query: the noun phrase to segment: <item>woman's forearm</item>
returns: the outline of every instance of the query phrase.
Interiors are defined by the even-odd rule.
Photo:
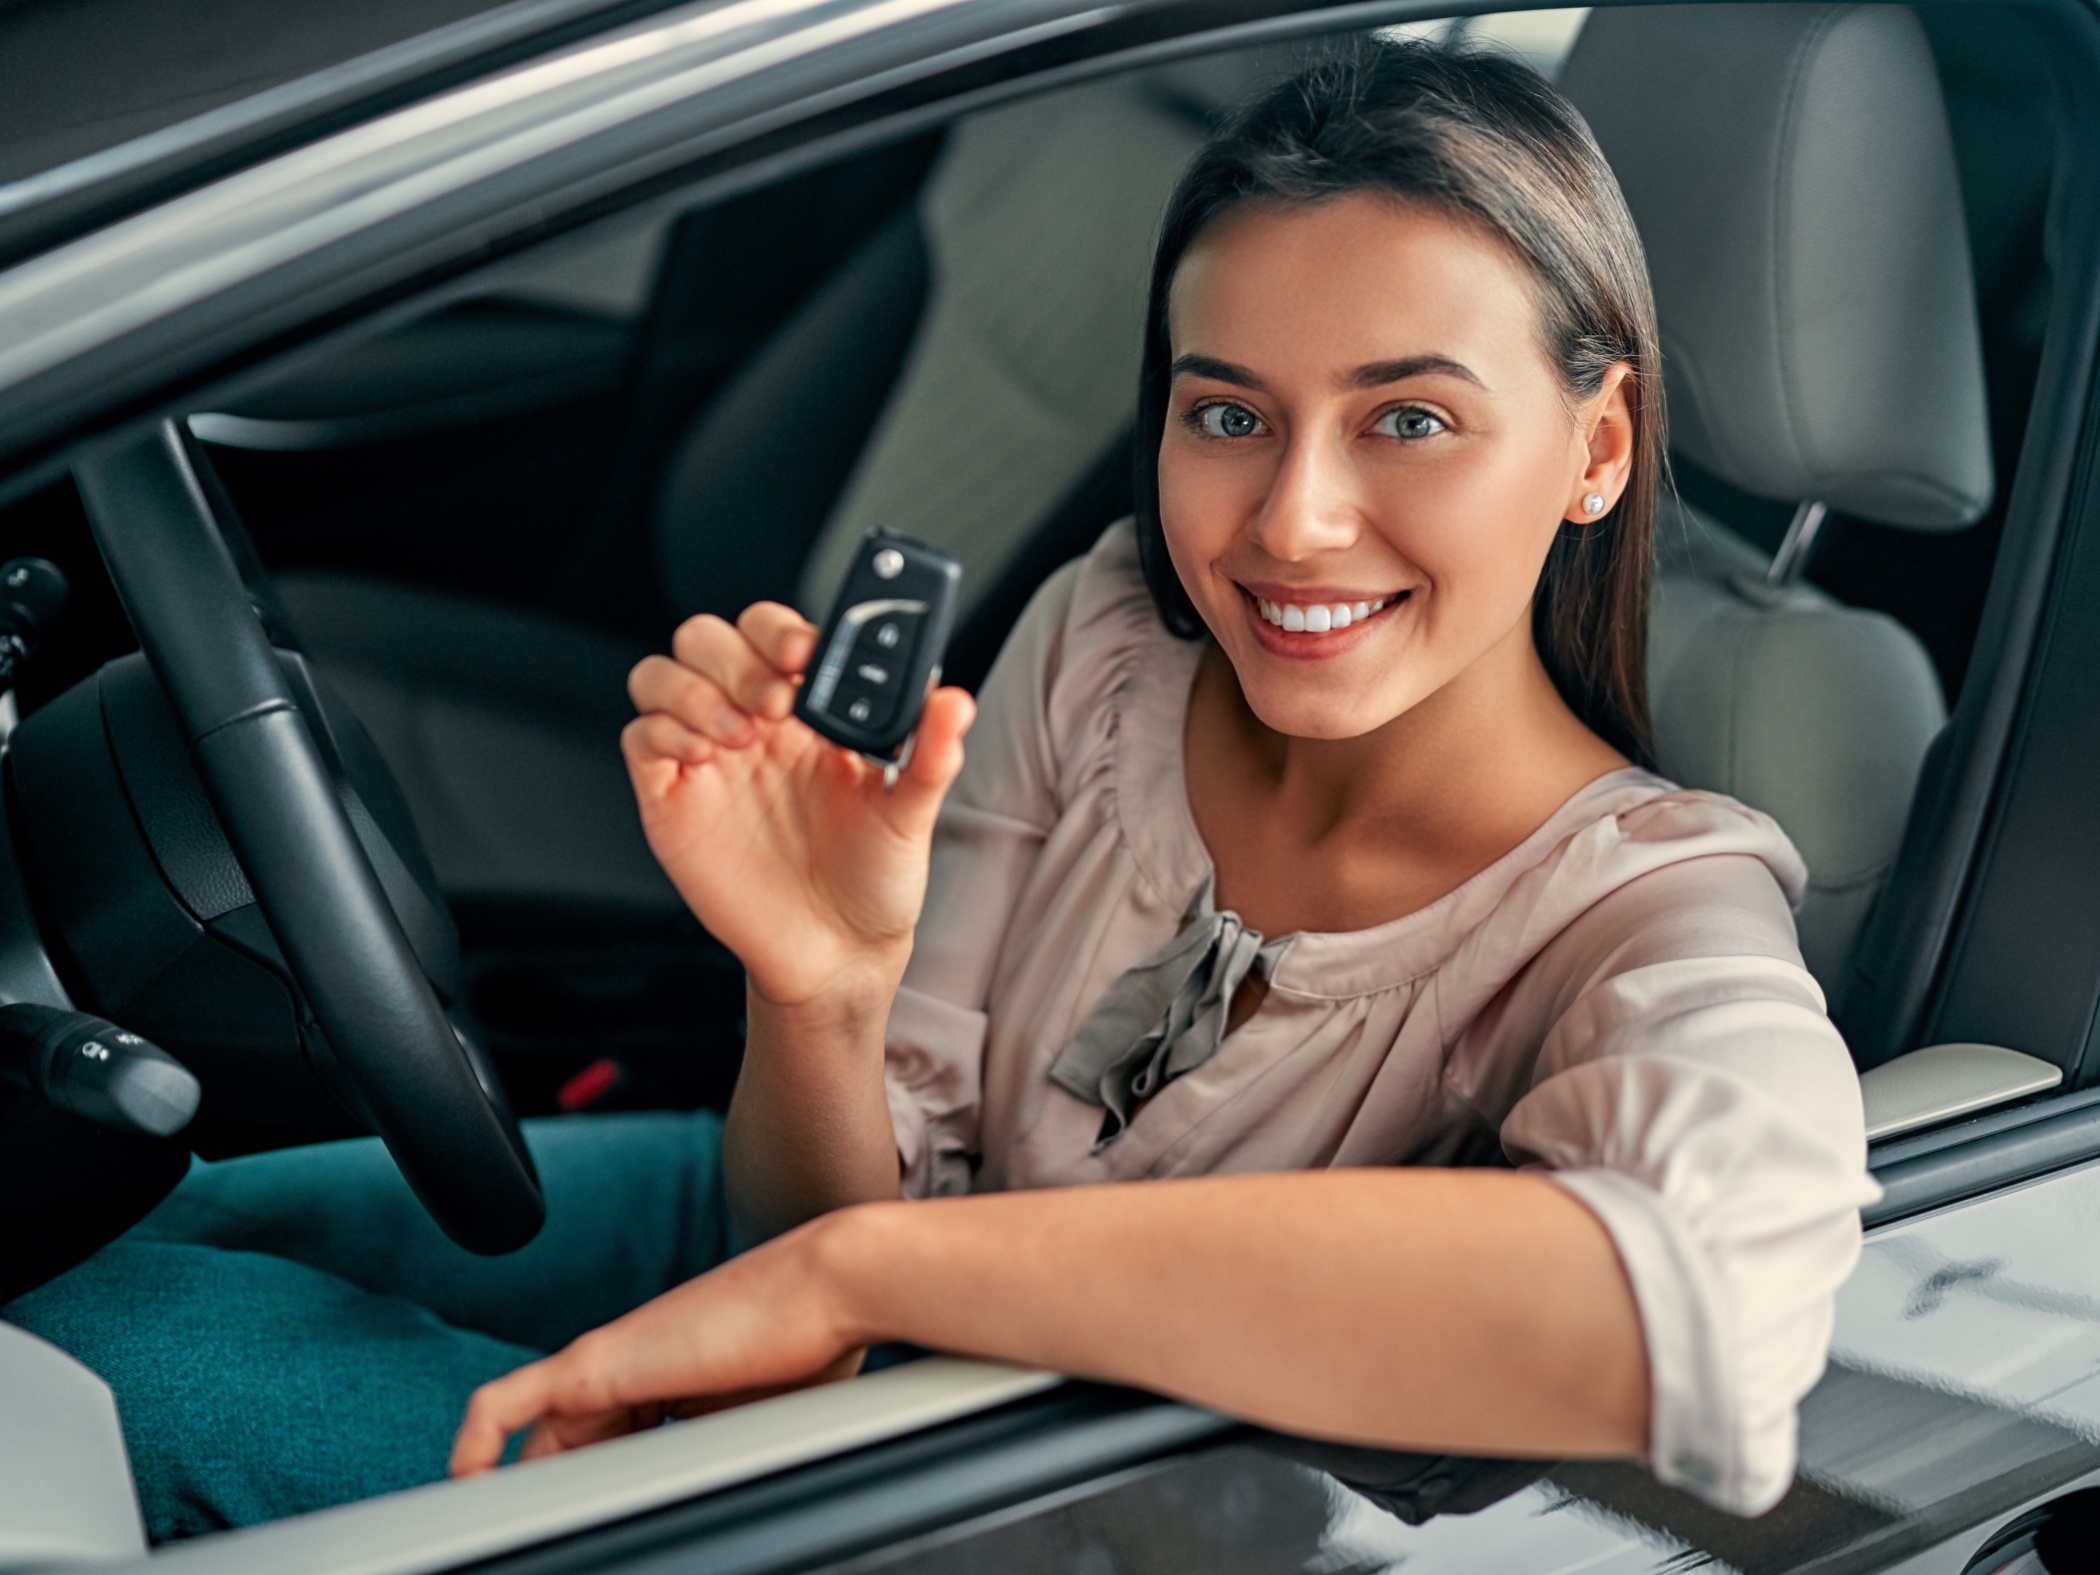
[[[894,1134],[883,1083],[884,1031],[900,965],[866,987],[807,1006],[783,1008],[748,990],[745,1056],[723,1132],[723,1165],[728,1197],[739,1235],[751,1245],[835,1208],[899,1196],[899,1176]]]
[[[1649,1412],[1647,1361],[1637,1308],[1609,1235],[1572,1196],[1537,1176],[1475,1171],[1358,1169],[1075,1188],[855,1209],[817,1226],[809,1245],[855,1339],[893,1339],[1138,1385],[1301,1434],[1378,1446],[1452,1452],[1627,1456],[1644,1450]]]

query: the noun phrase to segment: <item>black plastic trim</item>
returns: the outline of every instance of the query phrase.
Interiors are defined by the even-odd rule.
[[[359,447],[479,424],[533,411],[558,408],[618,391],[624,365],[615,363],[597,367],[564,368],[535,377],[518,379],[499,388],[474,391],[388,410],[321,418],[278,418],[206,411],[190,417],[189,426],[196,439],[214,446],[265,452],[311,452]]]
[[[839,1559],[1252,1430],[1221,1415],[1127,1391],[1072,1384],[1056,1392],[920,1434],[869,1448],[467,1568],[503,1575],[564,1575],[574,1571],[704,1572],[708,1575],[760,1575]]]
[[[1994,819],[2023,720],[2066,529],[2087,483],[2093,361],[2100,338],[2100,282],[2090,274],[2058,268],[2050,321],[1994,574],[1974,646],[1975,656],[1948,726],[1927,757],[1895,870],[1861,937],[1838,1021],[1860,1067],[1870,1069],[1922,1044],[1964,1037],[2031,1047],[2023,1035],[1950,1033],[1943,1020],[1948,977],[1975,932],[1963,893],[1977,893],[1996,838]],[[2100,251],[2100,160],[2061,157],[2050,207],[2051,256],[2089,258]],[[2100,70],[2093,12],[2085,5],[2024,6],[2022,15],[2049,39],[2064,81]],[[2060,91],[2060,149],[2095,146],[2095,113],[2086,96]],[[2044,1048],[2030,1052],[2063,1062]]]
[[[71,1010],[75,1005],[42,941],[25,873],[17,856],[13,826],[12,795],[0,781],[0,1004],[24,1002]],[[0,747],[0,775],[5,771],[5,749]]]

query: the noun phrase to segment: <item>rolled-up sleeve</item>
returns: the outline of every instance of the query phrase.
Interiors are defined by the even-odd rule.
[[[1736,1514],[1761,1514],[1786,1491],[1796,1463],[1796,1407],[1824,1369],[1836,1293],[1860,1255],[1859,1208],[1879,1195],[1865,1168],[1864,1123],[1856,1074],[1814,980],[1799,962],[1784,901],[1771,874],[1753,858],[1700,859],[1638,880],[1606,900],[1553,946],[1542,983],[1566,1002],[1543,1042],[1530,1087],[1502,1125],[1503,1146],[1518,1163],[1541,1166],[1601,1220],[1618,1250],[1643,1322],[1652,1382],[1651,1465],[1657,1476]]]
[[[905,1197],[948,1195],[969,1191],[979,1131],[988,994],[1016,899],[1058,814],[1058,748],[1049,713],[1079,567],[1075,562],[1047,580],[1026,609],[979,692],[979,716],[966,742],[966,765],[944,804],[936,829],[927,896],[905,979],[891,1010],[886,1036],[885,1078]]]

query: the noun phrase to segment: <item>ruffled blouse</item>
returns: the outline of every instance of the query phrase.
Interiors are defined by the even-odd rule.
[[[886,1076],[907,1196],[1312,1167],[1500,1162],[1541,1170],[1595,1213],[1616,1243],[1642,1315],[1652,1376],[1651,1464],[1658,1477],[1740,1514],[1775,1503],[1794,1471],[1797,1403],[1823,1370],[1837,1289],[1860,1252],[1859,1206],[1873,1199],[1857,1077],[1797,947],[1791,914],[1807,875],[1776,823],[1737,802],[1624,768],[1589,783],[1508,854],[1433,904],[1366,931],[1298,934],[1276,952],[1260,1007],[1195,1067],[1158,1088],[1105,1143],[1102,1104],[1063,1087],[1052,1071],[1112,986],[1174,941],[1214,873],[1184,791],[1183,721],[1202,646],[1171,637],[1152,608],[1127,521],[1040,589],[985,683],[964,769],[942,811],[914,955],[889,1019]]]

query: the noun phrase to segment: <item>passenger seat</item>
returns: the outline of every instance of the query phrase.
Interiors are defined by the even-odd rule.
[[[1805,856],[1811,879],[1798,924],[1806,960],[1838,1009],[1856,939],[1897,857],[1922,761],[1948,715],[1933,667],[1917,638],[1890,617],[1842,605],[1801,579],[1826,509],[1923,532],[1962,529],[1984,515],[1994,494],[1981,346],[1957,171],[1933,59],[1916,17],[1898,6],[1702,5],[1597,9],[1574,48],[1559,85],[1585,115],[1616,172],[1643,237],[1658,303],[1673,449],[1741,490],[1798,505],[1788,538],[1770,558],[1695,509],[1677,503],[1663,510],[1648,671],[1659,768],[1673,780],[1729,793],[1775,816]]]

